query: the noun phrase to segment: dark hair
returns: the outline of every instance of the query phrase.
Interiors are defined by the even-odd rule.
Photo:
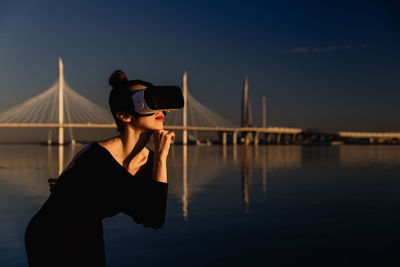
[[[146,81],[138,80],[129,80],[124,72],[120,70],[115,70],[112,74],[109,79],[109,83],[112,88],[109,98],[109,105],[113,116],[117,125],[119,133],[124,130],[124,124],[117,118],[116,113],[119,112],[125,112],[131,115],[135,115],[134,111],[134,107],[132,99],[132,95],[133,93],[131,89],[132,86],[140,84],[149,87],[154,85]]]

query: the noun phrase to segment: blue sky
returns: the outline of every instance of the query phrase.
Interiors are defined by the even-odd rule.
[[[131,79],[139,78],[158,84],[180,84],[182,72],[187,71],[189,76],[189,90],[198,100],[234,123],[239,124],[243,78],[247,74],[255,124],[261,124],[261,96],[267,96],[269,125],[276,126],[311,128],[330,130],[365,130],[400,131],[400,106],[398,102],[400,98],[400,9],[396,1],[171,1],[20,1],[0,1],[0,112],[47,89],[57,78],[57,60],[60,55],[64,61],[66,79],[72,88],[91,100],[107,108],[109,88],[107,82],[110,73],[116,69],[123,69]]]

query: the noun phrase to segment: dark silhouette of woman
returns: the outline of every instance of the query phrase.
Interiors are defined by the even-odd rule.
[[[163,130],[164,112],[158,112],[145,116],[139,114],[134,111],[131,97],[134,92],[153,85],[140,80],[128,80],[125,74],[121,71],[115,71],[110,77],[109,82],[112,87],[109,99],[111,111],[118,127],[119,135],[104,141],[91,143],[79,152],[57,180],[49,197],[35,216],[30,220],[25,233],[25,244],[29,266],[105,266],[105,254],[102,219],[113,216],[122,212],[132,217],[134,221],[147,227],[159,228],[163,226],[165,217],[167,193],[167,170],[166,161],[170,146],[176,134]],[[152,135],[154,142],[154,152],[145,147]]]

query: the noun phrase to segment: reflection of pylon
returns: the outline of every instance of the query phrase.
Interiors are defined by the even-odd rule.
[[[251,163],[252,161],[251,154],[247,147],[245,146],[242,151],[241,159],[242,163],[241,165],[242,183],[242,197],[244,205],[244,213],[248,215],[248,211],[250,203],[250,194],[249,194],[251,182]]]
[[[182,204],[183,204],[182,208],[184,220],[187,221],[188,219],[188,195],[187,172],[187,146],[185,145],[182,147],[183,151],[182,149],[183,156],[182,154],[183,164],[182,163],[183,170],[182,168],[183,175],[182,173],[183,181],[183,187]]]

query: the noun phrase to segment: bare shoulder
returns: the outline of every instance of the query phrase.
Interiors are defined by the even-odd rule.
[[[96,142],[99,144],[99,145],[106,149],[117,162],[122,165],[123,161],[123,152],[122,145],[120,139],[119,139],[115,137],[112,138]]]
[[[106,149],[112,154],[116,154],[116,153],[118,149],[118,143],[115,137],[109,139],[98,141],[97,143],[101,146]]]

